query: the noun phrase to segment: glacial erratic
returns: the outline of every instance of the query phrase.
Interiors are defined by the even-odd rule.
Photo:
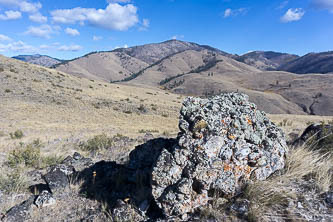
[[[240,191],[244,184],[251,180],[264,180],[276,171],[284,167],[285,156],[288,150],[284,134],[265,114],[257,109],[255,104],[248,102],[248,95],[237,93],[228,93],[205,99],[190,97],[186,98],[181,109],[179,125],[180,131],[177,140],[177,144],[172,148],[162,150],[152,169],[152,196],[165,215],[170,216],[182,216],[198,207],[206,205],[210,198],[209,194],[216,192],[228,197],[232,197]]]

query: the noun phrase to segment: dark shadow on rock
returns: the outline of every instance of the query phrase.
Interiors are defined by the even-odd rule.
[[[129,155],[129,161],[125,164],[118,164],[115,162],[105,161],[101,161],[81,171],[74,174],[74,181],[81,183],[80,194],[92,199],[99,201],[101,203],[107,203],[111,211],[117,204],[117,200],[122,200],[132,205],[144,213],[150,218],[160,217],[162,215],[161,211],[153,201],[151,181],[153,166],[163,149],[170,149],[177,143],[176,139],[157,138],[150,140],[143,144],[136,147]]]
[[[48,186],[49,185],[42,183],[38,183],[40,184],[36,184],[29,186],[29,191],[33,194],[38,194],[45,190],[49,191],[50,193],[51,191]]]

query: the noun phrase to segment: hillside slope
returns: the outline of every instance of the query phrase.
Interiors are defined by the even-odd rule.
[[[230,57],[234,56],[214,48],[193,43],[176,40],[170,40],[164,42],[126,48],[122,48],[106,52],[98,52],[90,53],[84,56],[56,65],[55,68],[60,71],[79,76],[91,79],[97,79],[107,81],[115,81],[124,79],[148,67],[153,65],[163,59],[168,57],[188,50],[195,51],[209,50],[213,53]]]
[[[212,67],[216,67],[216,70],[211,70],[210,74],[214,75],[214,73],[219,72],[231,72],[235,71],[247,73],[259,72],[260,70],[242,63],[238,62],[233,59],[213,52],[209,50],[196,51],[194,50],[189,50],[170,56],[149,67],[142,72],[134,78],[126,82],[133,84],[138,84],[156,86],[160,86],[165,84],[172,79],[178,76],[181,76],[189,73],[193,73],[204,72],[211,69]]]
[[[148,64],[134,57],[132,57],[123,52],[118,51],[116,52],[106,52],[94,53],[57,65],[55,69],[80,77],[84,77],[90,79],[94,79],[103,80],[108,82],[123,79],[144,68],[148,66]]]
[[[12,58],[26,62],[33,64],[39,65],[47,67],[51,67],[58,64],[62,62],[61,60],[44,55],[34,54],[36,55],[20,55],[12,57]]]
[[[84,139],[104,132],[110,135],[120,134],[138,136],[140,130],[162,134],[164,132],[171,133],[177,129],[177,119],[182,96],[172,94],[167,94],[163,91],[155,88],[128,86],[108,83],[80,78],[58,71],[0,56],[0,118],[2,122],[0,127],[1,135],[6,135],[19,129],[23,131],[25,135],[22,142],[39,138],[43,141],[52,141],[59,138]],[[0,135],[0,144],[4,145],[0,149],[10,149],[8,145],[16,142]]]
[[[291,61],[278,67],[278,70],[286,71],[301,74],[316,73],[320,73],[324,74],[327,73],[333,73],[333,53],[332,51],[330,52],[314,53],[310,53],[299,58]]]
[[[245,54],[236,58],[236,60],[255,67],[261,70],[275,70],[279,67],[285,64],[298,58],[299,58],[299,56],[291,54],[286,53],[282,53],[270,51],[254,51]]]
[[[190,73],[174,78],[162,86],[176,93],[188,95],[213,95],[221,92],[240,91],[249,94],[250,100],[256,103],[259,108],[269,113],[289,113],[300,114],[304,113],[318,115],[333,115],[333,76],[328,74],[304,75],[278,71],[254,72],[228,69],[223,70],[226,65],[220,62],[206,71]]]

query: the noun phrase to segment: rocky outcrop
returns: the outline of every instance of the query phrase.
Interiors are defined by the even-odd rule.
[[[180,131],[177,144],[173,147],[168,149],[163,149],[153,166],[151,178],[152,188],[152,196],[165,215],[170,216],[183,216],[198,207],[206,205],[210,198],[208,193],[217,192],[226,196],[233,197],[249,180],[264,180],[274,172],[283,168],[287,148],[284,133],[269,120],[264,113],[256,109],[256,106],[248,101],[248,97],[244,94],[230,93],[207,99],[194,98],[190,97],[185,100],[182,107],[179,125]]]

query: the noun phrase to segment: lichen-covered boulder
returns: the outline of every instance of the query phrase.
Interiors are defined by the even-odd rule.
[[[179,127],[181,131],[178,136],[178,144],[169,149],[163,149],[153,166],[151,178],[152,190],[152,195],[156,203],[166,216],[184,216],[195,208],[206,205],[209,199],[209,193],[215,191],[229,197],[234,195],[250,180],[263,180],[276,171],[283,168],[287,147],[284,134],[279,128],[266,117],[265,113],[257,110],[256,105],[249,102],[247,95],[238,93],[227,93],[207,99],[189,97],[185,100],[181,109]]]

